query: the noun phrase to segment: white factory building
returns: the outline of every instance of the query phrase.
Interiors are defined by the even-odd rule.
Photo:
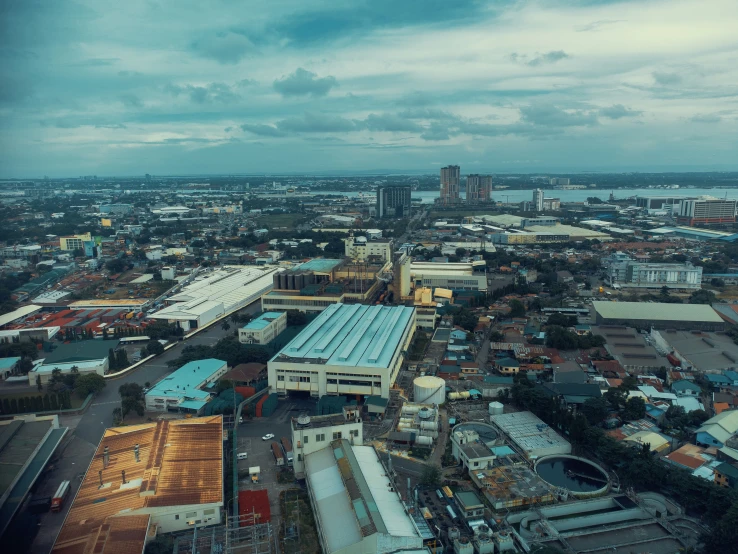
[[[363,236],[349,237],[344,239],[345,249],[345,255],[353,260],[362,261],[366,261],[373,258],[385,262],[391,260],[393,251],[393,241],[389,239],[376,238],[371,240]]]
[[[500,430],[509,440],[520,451],[529,459],[536,459],[546,456],[558,454],[570,454],[572,445],[531,412],[524,412],[490,415],[490,422]]]
[[[268,362],[268,382],[273,391],[281,395],[294,391],[308,391],[314,398],[326,395],[377,395],[388,399],[390,388],[396,379],[415,331],[415,308],[400,306],[379,306],[334,304],[329,306],[300,333]]]
[[[178,324],[186,332],[206,325],[220,317],[247,306],[256,301],[273,287],[273,274],[283,270],[279,268],[232,266],[224,266],[219,268],[202,272],[175,294],[166,300],[172,304],[147,317],[154,319],[159,319]]]
[[[267,344],[287,328],[287,312],[266,312],[239,329],[239,342],[246,344]]]
[[[352,446],[349,440],[343,439],[327,443],[324,448],[307,455],[304,460],[308,492],[323,552],[327,554],[352,554],[408,552],[423,552],[423,539],[413,519],[407,512],[397,490],[388,484],[387,471],[374,448],[370,446]]]
[[[487,275],[483,272],[475,272],[475,269],[485,268],[485,262],[458,263],[412,262],[407,269],[403,265],[400,271],[409,270],[410,278],[414,288],[429,287],[433,289],[438,288],[457,290],[464,290],[487,291]]]

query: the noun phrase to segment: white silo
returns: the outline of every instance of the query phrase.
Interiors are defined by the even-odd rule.
[[[445,403],[445,380],[434,376],[422,376],[414,379],[414,402],[422,404],[435,404],[439,405]]]
[[[488,406],[489,408],[489,415],[498,415],[503,414],[504,410],[504,406],[502,403],[494,401],[495,402],[490,402]]]

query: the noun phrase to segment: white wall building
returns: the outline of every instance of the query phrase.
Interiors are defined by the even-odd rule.
[[[374,258],[384,261],[388,261],[392,259],[393,243],[392,239],[376,239],[370,240],[362,236],[352,237],[343,239],[345,244],[345,255],[353,260],[364,261]]]
[[[404,360],[416,327],[414,308],[401,306],[376,306],[335,304],[327,308],[300,333],[268,362],[268,382],[273,391],[281,395],[294,391],[308,391],[315,397],[331,394],[339,395],[346,394],[377,395],[388,399],[390,387],[395,381]]]
[[[285,330],[287,326],[287,316],[286,312],[265,312],[257,318],[251,321],[239,330],[239,342],[246,344],[267,344],[272,341],[275,337]]]
[[[297,310],[306,313],[314,313],[321,312],[327,308],[338,303],[343,303],[345,298],[344,294],[325,294],[318,296],[301,296],[298,291],[270,291],[261,297],[262,310],[265,311]]]

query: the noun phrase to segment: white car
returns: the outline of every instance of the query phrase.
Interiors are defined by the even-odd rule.
[[[276,436],[273,434],[269,433],[262,437],[262,440],[265,441],[269,440],[274,438]]]

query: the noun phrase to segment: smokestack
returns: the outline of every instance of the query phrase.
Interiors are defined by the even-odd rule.
[[[105,446],[104,450],[103,459],[103,468],[105,469],[108,467],[109,463],[109,447]]]
[[[137,463],[140,461],[139,454],[139,445],[138,443],[134,445],[134,453],[135,459]]]
[[[123,470],[121,471],[122,475],[122,484],[126,484],[125,470]]]
[[[101,489],[103,485],[102,474],[103,473],[102,470],[99,470],[99,479],[100,487]]]

